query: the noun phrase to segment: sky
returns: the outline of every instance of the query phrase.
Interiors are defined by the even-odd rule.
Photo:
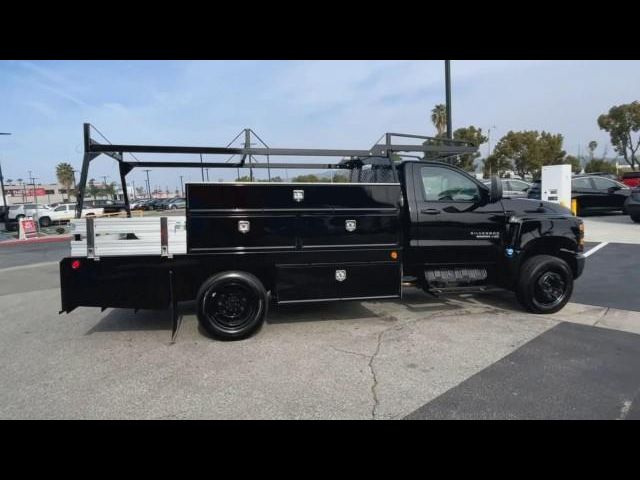
[[[0,136],[0,159],[5,179],[28,178],[30,169],[39,182],[55,182],[55,164],[65,161],[80,169],[82,160],[82,124],[89,121],[113,143],[225,146],[245,127],[251,127],[270,147],[367,149],[387,131],[429,135],[436,134],[429,115],[434,105],[445,101],[443,60],[413,61],[341,61],[0,61],[0,132],[11,132],[12,136]],[[510,130],[543,130],[564,135],[564,150],[575,155],[592,140],[599,142],[598,154],[608,142],[608,134],[598,129],[596,118],[614,105],[640,100],[640,61],[471,61],[453,60],[451,65],[452,83],[452,119],[454,128],[473,125],[490,132],[492,146]],[[150,172],[151,187],[179,189],[180,179],[200,181],[200,169],[156,169]],[[103,155],[92,162],[89,177],[100,179],[105,175],[119,182],[116,162]],[[233,170],[209,171],[211,181],[236,177]],[[136,169],[127,178],[143,186],[144,172]],[[137,155],[141,159],[169,160],[168,156]],[[204,160],[219,161],[221,157],[208,156]],[[486,156],[487,144],[480,150]]]

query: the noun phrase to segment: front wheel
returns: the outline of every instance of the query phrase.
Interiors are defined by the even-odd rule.
[[[631,215],[630,217],[632,221],[636,223],[640,223],[640,214],[638,215]]]
[[[41,217],[39,221],[41,227],[47,227],[51,226],[52,222],[50,218],[51,217],[46,216],[45,217]]]
[[[197,296],[197,314],[200,325],[213,337],[228,340],[236,340],[249,337],[260,328],[264,321],[267,309],[267,293],[259,279],[247,272],[223,272],[210,277],[201,287]]]
[[[516,297],[523,307],[532,313],[545,314],[555,313],[563,308],[570,299],[573,288],[573,272],[567,263],[560,258],[548,255],[536,255],[526,260],[521,269],[516,291]]]

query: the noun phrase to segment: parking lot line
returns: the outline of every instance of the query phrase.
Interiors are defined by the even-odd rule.
[[[604,247],[610,243],[608,242],[602,242],[594,247],[584,254],[584,257],[588,257]]]
[[[50,262],[44,262],[31,264],[14,266],[0,269],[0,273],[30,268],[38,268],[56,264],[60,263],[57,261],[52,261]]]

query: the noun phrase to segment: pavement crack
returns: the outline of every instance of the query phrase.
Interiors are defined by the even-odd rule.
[[[349,351],[351,350],[341,349],[330,345],[330,348],[339,352],[347,354],[354,355],[366,358],[370,358],[370,356],[359,352]]]
[[[378,381],[375,369],[373,364],[376,358],[379,353],[381,347],[382,341],[384,334],[390,329],[385,329],[379,333],[377,339],[377,343],[375,352],[371,356],[368,364],[372,378],[372,384],[371,389],[373,401],[373,404],[371,412],[372,419],[376,419],[376,411],[379,405],[379,401],[376,390],[378,385]]]
[[[606,316],[608,313],[610,309],[610,307],[606,307],[603,313],[593,325],[593,326],[597,326]]]

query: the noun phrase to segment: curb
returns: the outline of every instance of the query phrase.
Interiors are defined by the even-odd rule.
[[[50,243],[57,242],[70,241],[72,237],[71,235],[61,235],[53,237],[55,236],[42,237],[20,240],[14,240],[0,241],[0,247],[5,246],[10,246],[30,244],[39,243]]]

